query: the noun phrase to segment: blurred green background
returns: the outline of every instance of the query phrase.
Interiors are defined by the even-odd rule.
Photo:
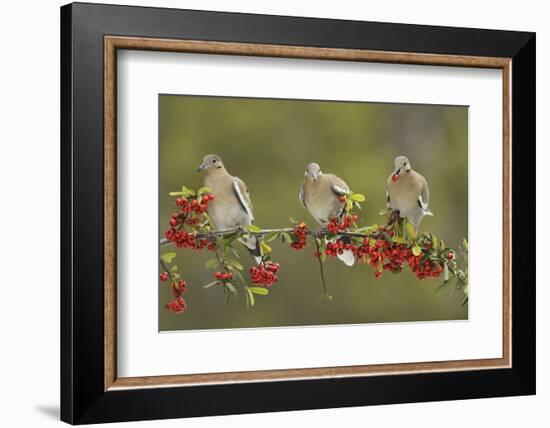
[[[203,176],[195,171],[205,153],[215,153],[221,156],[229,173],[243,179],[249,188],[254,208],[256,224],[263,228],[287,227],[291,216],[313,227],[315,223],[299,202],[298,195],[306,164],[311,161],[319,162],[323,171],[341,176],[354,191],[366,195],[367,201],[360,212],[360,226],[385,222],[378,212],[385,207],[385,181],[392,171],[394,156],[407,155],[413,168],[426,177],[430,187],[430,207],[436,216],[424,218],[420,229],[431,231],[455,249],[468,233],[467,164],[468,107],[319,101],[160,95],[159,103],[160,173],[160,238],[176,205],[168,194],[184,185],[196,189],[202,186]],[[417,280],[406,266],[401,274],[386,273],[381,279],[375,280],[373,268],[359,264],[350,269],[336,259],[328,259],[325,265],[328,293],[334,297],[331,304],[318,299],[323,288],[312,246],[300,252],[273,241],[273,260],[281,263],[280,280],[271,288],[269,296],[257,296],[255,307],[247,311],[245,297],[242,292],[224,308],[224,290],[215,287],[204,289],[203,285],[213,281],[212,271],[204,268],[204,262],[212,256],[179,249],[176,263],[189,285],[185,296],[189,311],[180,315],[169,312],[162,306],[172,298],[167,284],[159,282],[159,327],[161,331],[172,330],[415,321],[467,319],[467,305],[462,306],[463,291],[450,288],[439,294],[434,292],[443,279]],[[240,248],[241,260],[247,270],[253,259]],[[173,247],[162,247],[161,252],[173,251]]]

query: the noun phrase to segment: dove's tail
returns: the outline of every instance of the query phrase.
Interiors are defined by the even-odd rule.
[[[341,255],[339,252],[337,255],[338,259],[348,266],[353,266],[355,262],[355,256],[351,250],[349,250],[343,249]],[[348,236],[343,236],[339,239],[346,244],[351,242]],[[331,242],[335,242],[334,238]]]
[[[239,240],[247,249],[258,265],[262,259],[259,242],[257,236],[245,236],[239,239]]]
[[[352,251],[350,250],[346,250],[344,249],[342,254],[337,254],[338,259],[348,266],[353,266],[355,262],[355,257]]]

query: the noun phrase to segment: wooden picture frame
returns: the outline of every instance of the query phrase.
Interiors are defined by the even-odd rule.
[[[535,35],[528,33],[239,14],[84,4],[72,4],[61,8],[62,194],[62,291],[61,314],[62,420],[73,424],[331,407],[528,394],[535,393],[535,260],[521,255],[534,245],[535,67]],[[503,293],[503,358],[377,365],[122,378],[116,372],[116,50],[129,49],[195,53],[454,66],[502,69],[503,77]],[[269,391],[272,400],[257,399]]]

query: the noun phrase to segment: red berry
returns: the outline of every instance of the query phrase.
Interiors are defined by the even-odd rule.
[[[164,282],[168,279],[168,272],[162,272],[160,276],[160,280]]]
[[[344,203],[346,201],[346,197],[343,195],[339,197],[339,201],[342,203]]]

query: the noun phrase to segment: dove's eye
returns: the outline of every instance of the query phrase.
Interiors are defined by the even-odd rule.
[[[216,159],[215,159],[211,162],[216,163]]]

